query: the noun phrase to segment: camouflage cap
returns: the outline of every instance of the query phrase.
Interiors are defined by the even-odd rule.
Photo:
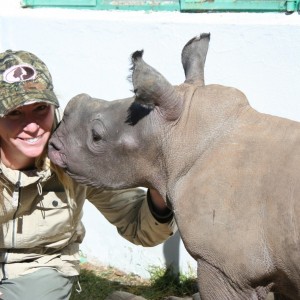
[[[24,105],[28,102],[45,102],[59,107],[59,102],[53,90],[52,78],[45,63],[32,53],[24,51],[16,51],[8,50],[0,54],[0,117],[2,117],[10,111],[22,105]]]

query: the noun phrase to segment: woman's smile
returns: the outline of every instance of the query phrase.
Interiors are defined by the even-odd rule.
[[[2,118],[0,118],[0,125],[1,161],[7,166],[13,169],[22,169],[32,167],[34,166],[35,159],[43,153],[51,134],[54,120],[54,106],[41,102],[38,102],[23,106],[12,111]]]
[[[18,138],[30,144],[35,144],[41,140],[42,139],[42,135],[39,136],[31,138]]]

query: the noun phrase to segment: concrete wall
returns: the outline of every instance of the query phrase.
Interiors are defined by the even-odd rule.
[[[131,85],[127,78],[130,66],[129,56],[133,51],[144,49],[144,60],[160,71],[173,84],[180,84],[184,79],[180,58],[182,48],[189,39],[202,32],[211,32],[211,40],[206,65],[205,76],[207,84],[216,83],[237,87],[245,93],[253,107],[260,111],[294,119],[300,121],[300,101],[298,91],[300,68],[300,20],[298,14],[287,15],[270,13],[262,14],[248,14],[244,13],[228,14],[190,14],[175,12],[156,13],[108,11],[89,11],[58,9],[21,9],[17,0],[0,0],[0,52],[7,49],[32,51],[46,62],[52,74],[56,91],[63,108],[72,96],[84,92],[93,96],[109,100],[131,96]],[[118,267],[127,272],[132,272],[145,277],[149,276],[148,270],[151,265],[164,265],[166,261],[176,261],[182,272],[188,272],[190,267],[194,271],[196,265],[184,248],[177,235],[164,244],[153,248],[144,248],[133,245],[118,236],[115,228],[111,225],[95,210],[91,204],[87,203],[84,208],[84,222],[88,233],[81,248],[88,260]]]

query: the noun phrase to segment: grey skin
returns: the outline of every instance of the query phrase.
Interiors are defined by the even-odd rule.
[[[182,63],[187,78],[180,86],[173,86],[159,73],[144,62],[141,50],[132,55],[132,79],[135,97],[113,101],[103,101],[81,93],[67,104],[62,122],[51,138],[49,146],[49,155],[53,162],[64,168],[69,175],[81,183],[104,189],[117,189],[142,186],[156,188],[173,211],[186,249],[197,262],[199,291],[202,300],[222,300],[265,299],[269,291],[275,292],[276,299],[300,299],[300,250],[299,233],[300,211],[300,124],[293,121],[257,112],[249,104],[244,94],[235,88],[218,85],[205,85],[203,71],[210,38],[210,34],[203,34],[188,42],[182,50]]]

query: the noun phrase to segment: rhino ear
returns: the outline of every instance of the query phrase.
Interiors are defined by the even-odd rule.
[[[143,55],[143,51],[137,51],[132,54],[132,80],[135,96],[135,102],[140,104],[148,109],[154,109],[156,106],[161,112],[164,117],[169,120],[176,120],[180,115],[183,108],[183,99],[171,84],[158,72],[152,67],[145,63],[142,57]]]
[[[186,79],[184,83],[194,84],[196,83],[201,86],[204,85],[204,67],[208,49],[210,38],[210,33],[202,33],[201,35],[190,40],[183,48],[181,57]]]

